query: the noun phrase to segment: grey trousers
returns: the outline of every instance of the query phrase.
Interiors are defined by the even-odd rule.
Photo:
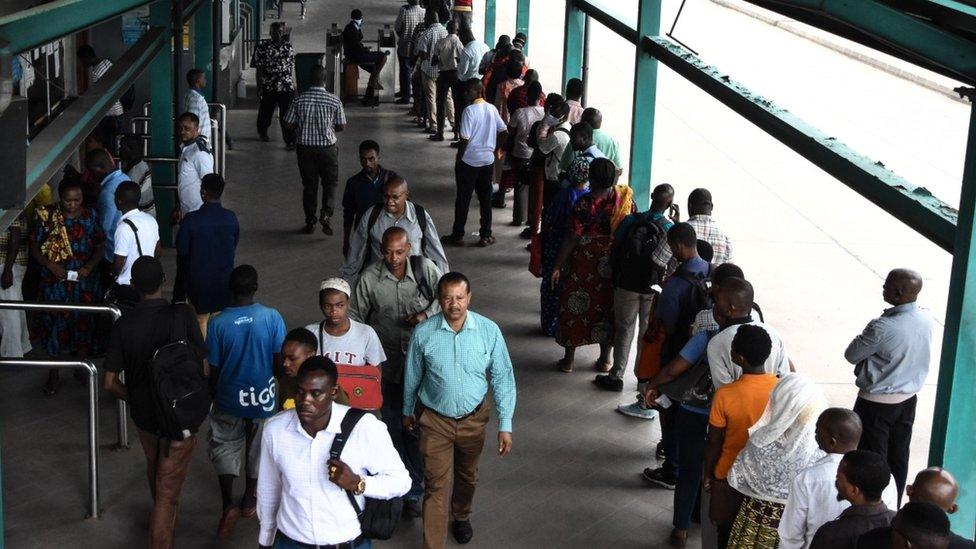
[[[629,363],[636,365],[639,358],[640,342],[647,328],[656,293],[644,294],[633,292],[619,288],[614,288],[614,320],[615,326],[613,348],[613,366],[609,374],[613,378],[622,379]],[[638,355],[632,363],[629,359],[631,349],[634,341],[635,331],[638,338]]]
[[[218,475],[230,475],[239,476],[241,468],[242,453],[245,459],[246,477],[253,479],[258,478],[261,436],[266,419],[253,419],[241,418],[222,412],[215,407],[211,410],[208,455]]]

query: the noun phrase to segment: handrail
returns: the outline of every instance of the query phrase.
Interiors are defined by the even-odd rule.
[[[88,388],[89,392],[88,413],[89,480],[89,518],[99,519],[99,483],[98,472],[99,468],[98,459],[98,403],[97,370],[94,364],[88,360],[77,361],[12,359],[0,358],[0,366],[10,367],[55,368],[72,368],[83,369],[88,372]]]
[[[219,149],[219,154],[215,155],[216,168],[216,172],[222,176],[225,176],[226,158],[226,137],[227,115],[227,108],[226,104],[220,103],[208,103],[208,107],[217,109],[218,113],[217,120],[220,138],[220,140],[215,142],[214,149],[216,153]]]
[[[0,300],[0,310],[49,311],[70,311],[87,312],[99,314],[110,314],[113,318],[113,323],[121,318],[122,312],[118,307],[109,305],[90,305],[44,302],[31,302],[7,300]],[[129,448],[126,416],[127,416],[126,402],[120,399],[117,402],[117,440],[116,449],[124,450]],[[120,380],[124,382],[124,374],[120,374]]]

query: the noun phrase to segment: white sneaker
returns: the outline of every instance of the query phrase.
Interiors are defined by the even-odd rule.
[[[631,417],[642,419],[653,419],[657,417],[657,411],[643,406],[638,402],[634,402],[627,405],[619,405],[616,409],[618,412]]]

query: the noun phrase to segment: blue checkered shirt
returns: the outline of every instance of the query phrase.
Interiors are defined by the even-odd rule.
[[[296,125],[298,145],[317,147],[324,147],[334,145],[337,140],[333,127],[337,125],[345,125],[346,121],[342,104],[337,96],[329,92],[323,87],[311,87],[306,91],[296,96],[284,118],[285,123]]]
[[[442,313],[438,313],[416,327],[409,344],[404,371],[404,415],[414,415],[417,399],[426,407],[446,417],[460,418],[473,412],[486,397],[490,380],[492,395],[499,417],[499,431],[511,433],[516,397],[516,389],[512,363],[501,331],[495,322],[469,310],[465,322],[460,331],[454,332]]]

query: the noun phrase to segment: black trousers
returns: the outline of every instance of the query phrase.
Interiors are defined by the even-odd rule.
[[[436,97],[435,95],[437,118],[437,128],[438,134],[443,134],[445,125],[446,113],[446,108],[448,93],[450,93],[454,107],[455,119],[451,121],[454,134],[458,134],[460,117],[458,113],[458,94],[456,93],[457,83],[457,70],[449,70],[439,72],[436,85]]]
[[[491,201],[493,164],[479,167],[470,166],[459,159],[455,167],[457,187],[457,192],[455,206],[455,216],[452,234],[457,237],[465,236],[465,230],[472,194],[476,192],[480,208],[480,234],[482,238],[492,235],[492,210]]]
[[[313,224],[319,219],[317,215],[318,205],[318,186],[322,185],[321,218],[332,217],[334,213],[335,194],[338,181],[338,155],[337,146],[318,147],[298,145],[296,150],[299,171],[301,176],[303,188],[303,205],[306,224]]]
[[[423,477],[424,473],[423,458],[420,449],[419,429],[412,431],[404,429],[402,424],[403,392],[403,385],[384,378],[381,382],[383,401],[381,412],[382,421],[386,424],[391,440],[411,478],[411,490],[406,494],[407,499],[419,500],[423,495]]]
[[[264,91],[260,99],[257,121],[257,130],[260,135],[265,135],[270,127],[273,115],[276,108],[278,109],[279,119],[283,140],[289,144],[295,142],[295,135],[293,131],[287,128],[284,123],[284,118],[291,104],[294,95],[293,91],[284,92]]]
[[[917,402],[917,395],[898,404],[884,404],[872,402],[859,397],[856,401],[853,410],[861,419],[863,430],[858,449],[871,451],[885,457],[897,485],[899,504],[907,479],[911,440]]]

